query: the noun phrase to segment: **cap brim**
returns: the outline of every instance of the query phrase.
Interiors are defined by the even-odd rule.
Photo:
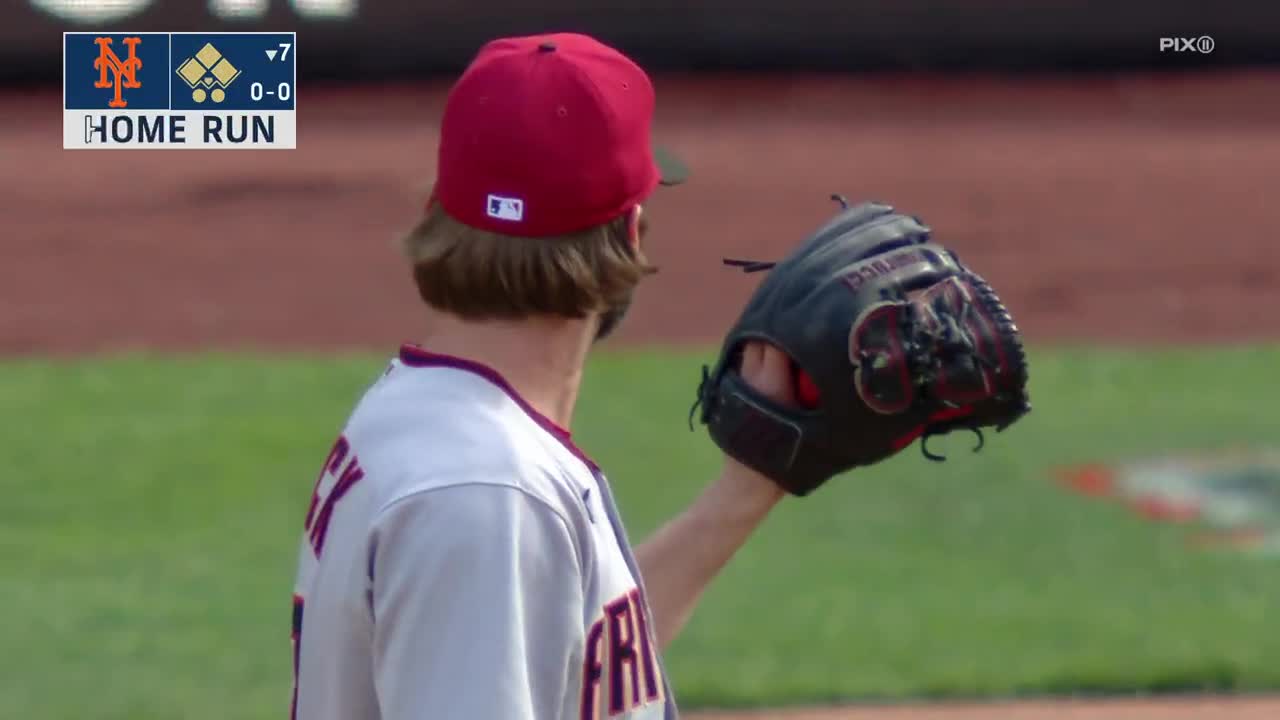
[[[678,185],[686,181],[689,175],[688,166],[681,160],[669,151],[661,147],[653,147],[653,156],[660,173],[660,184],[666,186]]]

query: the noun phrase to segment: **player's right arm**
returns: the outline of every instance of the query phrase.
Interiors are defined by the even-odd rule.
[[[724,470],[687,509],[661,527],[635,550],[653,613],[659,646],[665,648],[685,626],[703,592],[785,495],[780,486],[756,471],[726,456]],[[761,343],[748,342],[743,354],[742,377],[759,391],[782,403],[794,403],[788,359],[781,351]]]
[[[512,485],[468,484],[424,490],[396,501],[379,514],[372,538],[370,565],[374,679],[383,720],[419,720],[427,718],[519,718],[557,720],[578,716],[577,678],[583,639],[583,586],[577,550],[564,518],[548,505]]]

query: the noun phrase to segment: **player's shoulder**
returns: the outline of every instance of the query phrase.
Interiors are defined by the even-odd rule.
[[[529,495],[567,517],[580,507],[582,494],[594,484],[594,463],[573,444],[567,433],[536,412],[492,369],[458,358],[431,354],[406,345],[361,400],[350,419],[346,431],[379,495],[376,505],[383,509],[407,497],[443,488],[468,485],[509,487]]]

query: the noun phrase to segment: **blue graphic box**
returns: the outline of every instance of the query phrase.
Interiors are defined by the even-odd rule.
[[[172,110],[265,111],[294,109],[295,69],[295,37],[293,33],[171,33],[171,54]]]
[[[64,38],[64,108],[68,110],[199,110],[245,112],[295,109],[295,33],[65,33]]]
[[[64,38],[64,108],[74,110],[168,110],[170,89],[169,37],[167,33],[132,33],[126,34],[86,33],[65,33]]]

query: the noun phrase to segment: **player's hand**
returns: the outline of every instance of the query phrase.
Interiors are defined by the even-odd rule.
[[[797,404],[794,366],[789,357],[771,344],[759,341],[747,341],[743,347],[739,371],[743,379],[755,389],[776,402],[793,406]],[[733,488],[733,494],[739,497],[757,497],[763,504],[770,505],[781,499],[784,493],[780,487],[767,477],[743,464],[726,454],[722,482],[728,482]]]
[[[741,363],[739,371],[743,379],[755,389],[775,401],[792,407],[797,405],[793,366],[789,357],[771,344],[759,341],[747,341],[743,347]]]

